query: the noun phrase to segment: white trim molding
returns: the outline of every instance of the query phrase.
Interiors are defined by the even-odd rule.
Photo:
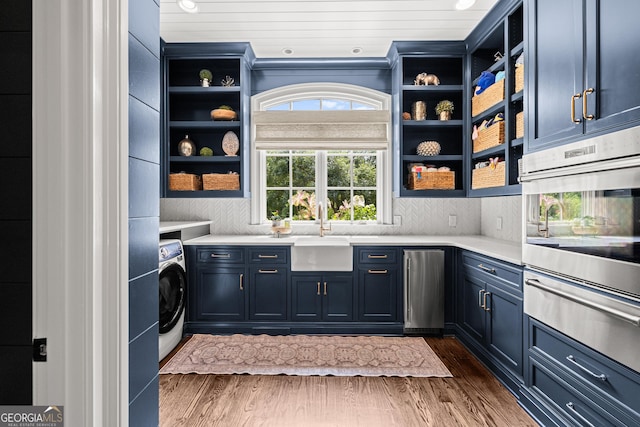
[[[33,403],[37,405],[65,405],[65,426],[128,426],[128,410],[128,154],[128,4],[127,0],[33,0],[33,337],[46,337],[48,341],[47,362],[33,363]]]

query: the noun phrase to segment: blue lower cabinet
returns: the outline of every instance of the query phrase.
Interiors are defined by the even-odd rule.
[[[354,289],[352,273],[324,273],[320,274],[292,273],[291,284],[292,306],[292,321],[320,321],[339,322],[352,321],[354,317]]]
[[[249,292],[249,320],[279,321],[288,320],[288,268],[279,264],[273,265],[262,265],[258,267],[250,267],[250,275],[248,284]]]
[[[196,274],[191,276],[196,279],[189,286],[189,306],[190,320],[233,321],[243,321],[246,317],[246,273],[244,267],[200,267],[196,269]]]
[[[374,265],[373,268],[360,268],[358,271],[358,320],[366,322],[376,321],[389,322],[399,321],[398,316],[403,311],[398,309],[398,302],[402,297],[400,293],[402,288],[399,284],[399,272],[397,267],[393,266],[384,266],[384,269]]]
[[[528,354],[529,364],[526,377],[526,386],[521,390],[523,406],[543,424],[550,424],[588,426],[640,426],[640,374],[579,343],[567,336],[532,318],[527,317],[528,329]]]

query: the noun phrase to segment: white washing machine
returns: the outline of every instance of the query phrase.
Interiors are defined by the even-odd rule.
[[[170,353],[182,339],[185,313],[186,291],[187,278],[186,273],[186,267],[183,247],[181,241],[176,239],[167,239],[159,241],[159,357],[160,361]]]

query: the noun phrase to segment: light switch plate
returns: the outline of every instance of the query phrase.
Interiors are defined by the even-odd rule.
[[[503,226],[503,218],[501,217],[497,217],[496,225],[496,229],[498,230],[502,230]]]
[[[456,227],[457,223],[457,217],[456,215],[452,215],[450,214],[448,218],[449,227]]]
[[[402,217],[399,215],[394,215],[393,218],[393,225],[398,226],[400,226],[402,223]]]

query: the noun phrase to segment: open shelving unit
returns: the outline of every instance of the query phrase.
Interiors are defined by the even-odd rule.
[[[243,149],[244,125],[242,121],[245,101],[243,86],[249,74],[244,72],[245,67],[242,52],[225,51],[224,46],[219,46],[212,52],[205,43],[196,52],[193,45],[168,44],[163,47],[163,81],[164,85],[163,112],[165,125],[162,133],[163,143],[163,170],[161,182],[163,197],[239,197],[243,196],[242,179],[244,158]],[[169,189],[169,175],[181,172],[198,175],[213,173],[223,174],[236,173],[240,175],[240,188],[236,190],[209,190],[177,191]],[[236,156],[227,156],[223,150],[222,141],[225,134],[231,130],[240,140],[240,147]],[[210,111],[223,105],[231,107],[237,114],[236,120],[212,120]],[[187,136],[196,144],[195,156],[181,156],[178,151],[178,143]],[[202,87],[199,78],[199,72],[202,68],[212,71],[213,77],[209,87]],[[213,156],[199,156],[199,150],[206,146],[213,150]],[[221,82],[227,75],[234,79],[234,86],[224,87]]]
[[[464,146],[464,77],[465,61],[463,44],[446,43],[436,44],[426,42],[417,46],[408,46],[400,42],[395,42],[399,51],[400,109],[399,113],[400,141],[400,195],[404,197],[465,197],[464,176],[465,151]],[[455,189],[442,189],[414,190],[409,188],[408,177],[411,165],[417,163],[439,167],[446,166],[455,172]],[[415,150],[422,141],[437,141],[441,148],[440,154],[435,156],[419,156]],[[434,109],[440,100],[449,100],[453,102],[454,108],[451,120],[440,121]],[[420,100],[426,103],[426,120],[415,120],[413,115],[410,120],[403,120],[402,113],[412,114],[412,105]],[[422,72],[437,75],[440,85],[414,85],[414,79]]]
[[[503,100],[470,118],[470,130],[464,138],[469,147],[473,146],[471,134],[474,125],[480,125],[484,120],[488,120],[500,113],[504,113],[504,140],[501,144],[476,152],[470,149],[469,164],[469,196],[474,197],[517,194],[521,194],[521,187],[518,180],[519,174],[518,164],[523,154],[524,137],[516,137],[516,114],[523,111],[524,90],[515,91],[515,66],[517,58],[524,52],[525,47],[523,25],[523,6],[520,2],[481,37],[474,35],[470,37],[472,41],[469,48],[470,81],[467,98],[470,104],[479,77],[482,71],[489,71],[495,74],[500,71],[504,71],[505,75],[504,87],[505,93]],[[473,172],[476,163],[485,162],[494,157],[504,158],[505,164],[505,177],[503,185],[474,189]],[[501,58],[495,59],[499,51]],[[473,42],[477,38],[479,42]]]

